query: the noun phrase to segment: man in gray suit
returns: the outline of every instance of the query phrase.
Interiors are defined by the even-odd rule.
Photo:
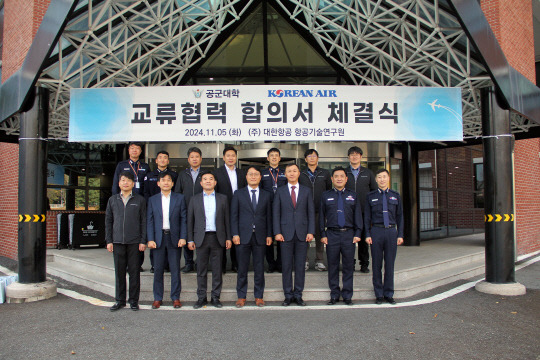
[[[306,305],[302,298],[305,276],[305,263],[309,242],[313,240],[315,231],[315,212],[311,189],[298,183],[300,173],[299,167],[295,164],[289,164],[284,171],[288,181],[287,186],[280,186],[275,193],[273,203],[273,229],[276,241],[281,242],[282,278],[285,299],[281,305],[288,306],[293,300],[300,306]],[[293,266],[295,274],[293,291],[292,273]]]
[[[188,228],[188,248],[192,250],[197,249],[197,293],[198,299],[193,308],[197,309],[207,304],[207,274],[209,261],[212,268],[212,281],[211,304],[218,308],[222,307],[220,300],[220,295],[222,287],[222,272],[223,248],[230,249],[232,245],[230,225],[229,207],[226,195],[217,193],[214,190],[217,183],[214,175],[210,172],[203,172],[200,183],[204,192],[193,196],[188,206],[187,224]]]

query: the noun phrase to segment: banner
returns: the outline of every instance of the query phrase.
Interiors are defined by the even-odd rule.
[[[289,141],[463,141],[461,88],[352,86],[288,85],[238,85],[234,86],[196,86],[72,89],[70,103],[69,141],[80,142],[175,141],[192,142],[215,141],[223,142],[276,140]]]

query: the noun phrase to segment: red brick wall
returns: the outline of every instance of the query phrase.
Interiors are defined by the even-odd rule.
[[[0,256],[3,256],[15,259],[17,258],[18,224],[18,167],[19,159],[18,144],[0,143],[0,169],[2,169],[3,179],[3,186],[0,186],[0,199],[1,204],[0,209]]]
[[[480,3],[510,65],[534,83],[536,78],[535,71],[534,36],[533,31],[532,0],[484,0]],[[514,174],[515,182],[515,220],[517,239],[517,254],[526,254],[540,249],[540,207],[537,202],[540,197],[540,192],[534,185],[540,176],[540,139],[534,139],[515,141],[514,162],[515,170]]]

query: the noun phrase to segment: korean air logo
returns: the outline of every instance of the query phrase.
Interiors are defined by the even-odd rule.
[[[318,90],[296,89],[289,89],[285,90],[281,89],[274,90],[268,90],[268,97],[272,97],[281,98],[285,97],[292,98],[301,98],[308,97],[306,98],[321,97],[337,97],[337,90]]]

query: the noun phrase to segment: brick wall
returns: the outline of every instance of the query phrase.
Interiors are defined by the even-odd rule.
[[[533,28],[532,5],[531,0],[482,0],[482,8],[490,24],[509,63],[517,70],[534,83],[536,78],[535,69],[534,39]],[[540,207],[537,202],[540,197],[540,192],[534,185],[540,176],[540,138],[516,141],[514,150],[515,208],[515,219],[517,242],[517,254],[525,254],[540,250]]]
[[[3,186],[0,186],[0,197],[1,201],[0,212],[0,256],[3,256],[15,259],[17,258],[18,224],[18,167],[19,159],[18,144],[0,143],[0,166],[3,176]]]

